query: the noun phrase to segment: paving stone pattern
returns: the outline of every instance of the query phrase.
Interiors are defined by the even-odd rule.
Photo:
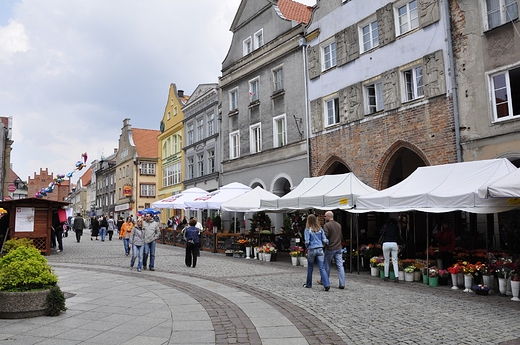
[[[326,293],[318,283],[319,271],[315,268],[313,289],[304,289],[306,267],[292,266],[287,253],[279,253],[278,261],[271,263],[227,257],[223,254],[202,252],[195,269],[184,266],[184,249],[160,244],[157,248],[155,271],[130,271],[130,257],[125,256],[122,241],[91,241],[87,233],[78,244],[72,235],[64,239],[65,252],[53,253],[48,259],[58,275],[61,288],[67,295],[67,311],[56,317],[41,317],[19,320],[0,320],[0,345],[61,344],[147,344],[343,344],[498,344],[507,345],[520,344],[518,321],[520,317],[520,304],[500,295],[480,296],[443,286],[433,288],[419,282],[384,282],[366,272],[347,274],[346,288],[340,291],[334,267],[331,271],[331,290]]]

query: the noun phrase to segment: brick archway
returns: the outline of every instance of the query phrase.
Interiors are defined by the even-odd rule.
[[[374,179],[374,185],[381,190],[389,187],[389,180],[395,165],[405,154],[409,152],[416,156],[417,160],[422,161],[422,165],[418,164],[414,168],[421,166],[427,166],[431,165],[425,154],[418,148],[414,145],[406,141],[398,140],[388,148],[377,167]],[[403,176],[405,179],[409,174],[407,176]]]
[[[345,173],[351,172],[351,170],[346,163],[342,159],[337,156],[333,155],[326,160],[320,169],[318,173],[318,176],[328,175],[332,174]]]

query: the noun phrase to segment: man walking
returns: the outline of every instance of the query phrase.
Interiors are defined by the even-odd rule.
[[[339,284],[339,289],[345,289],[345,275],[343,263],[341,242],[342,238],[342,228],[340,224],[333,219],[333,212],[328,210],[325,214],[326,222],[324,226],[324,230],[326,237],[330,240],[326,247],[324,261],[324,267],[327,275],[330,277],[330,268],[332,259],[334,257],[338,272]],[[320,280],[317,282],[321,284]]]
[[[83,229],[87,228],[86,227],[84,219],[82,218],[80,213],[77,213],[76,218],[75,216],[73,226],[76,236],[77,242],[80,243],[80,240],[83,233]]]
[[[143,227],[145,235],[144,253],[143,260],[143,269],[146,269],[147,265],[148,254],[150,256],[149,269],[151,271],[155,271],[154,267],[155,259],[156,240],[160,237],[160,232],[159,228],[158,223],[154,221],[153,216],[150,212],[145,215],[145,220],[143,223]]]

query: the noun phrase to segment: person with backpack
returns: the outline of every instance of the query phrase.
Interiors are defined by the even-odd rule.
[[[197,259],[199,255],[200,242],[199,233],[200,229],[196,227],[197,223],[197,218],[193,218],[188,222],[189,226],[185,228],[184,233],[186,241],[186,250],[185,263],[187,267],[191,267],[195,268],[197,263]]]

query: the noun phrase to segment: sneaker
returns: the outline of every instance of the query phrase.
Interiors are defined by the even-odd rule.
[[[308,284],[303,284],[303,287],[306,288],[311,288],[311,286],[306,285]]]
[[[143,270],[146,270],[146,266],[143,266]]]
[[[395,283],[399,283],[399,278],[395,278]]]
[[[322,280],[318,280],[317,282],[319,285],[323,285],[321,281]]]
[[[389,281],[389,279],[390,278],[386,277],[384,279],[385,282]]]
[[[135,268],[132,266],[130,266],[130,269],[133,270]]]
[[[141,268],[140,270],[138,267],[137,272],[141,272]]]
[[[62,251],[58,249],[56,252],[60,252]]]
[[[330,286],[326,287],[324,287],[324,291],[329,291],[330,290]]]
[[[345,286],[339,286],[339,289],[345,289]]]

